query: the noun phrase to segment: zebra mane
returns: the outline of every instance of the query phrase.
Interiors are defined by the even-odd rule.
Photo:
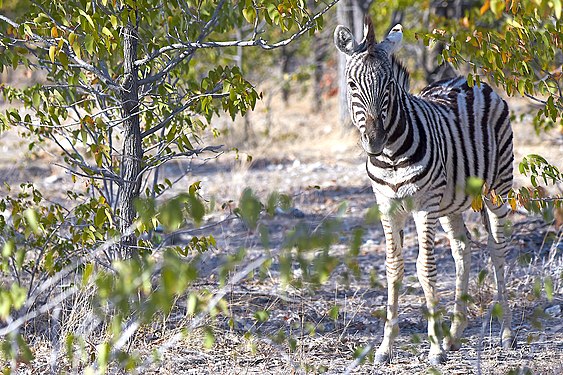
[[[393,54],[391,57],[391,64],[394,78],[398,86],[407,92],[409,92],[410,84],[410,75],[406,67],[403,66],[402,63],[397,60]]]

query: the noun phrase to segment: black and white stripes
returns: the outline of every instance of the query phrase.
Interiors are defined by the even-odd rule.
[[[472,199],[466,192],[467,181],[471,178],[480,178],[498,195],[506,195],[512,186],[513,170],[512,130],[510,124],[508,106],[487,84],[471,87],[463,77],[433,83],[416,95],[409,94],[409,73],[392,55],[399,48],[402,38],[402,27],[398,24],[381,43],[375,42],[371,20],[366,18],[365,39],[358,44],[348,29],[339,25],[335,31],[335,43],[338,49],[347,55],[346,77],[348,84],[348,100],[352,121],[359,128],[361,144],[367,155],[366,168],[381,211],[387,246],[388,311],[384,339],[376,355],[377,361],[389,360],[393,341],[398,331],[397,319],[398,289],[403,276],[402,231],[407,214],[412,212],[417,227],[419,247],[417,274],[424,291],[429,312],[430,361],[436,364],[446,358],[438,340],[442,335],[436,311],[437,297],[435,288],[437,271],[434,256],[434,237],[436,224],[439,220],[449,236],[456,265],[456,302],[450,337],[443,338],[445,349],[458,349],[462,332],[466,325],[466,296],[470,263],[468,235],[460,213],[470,207]],[[490,235],[489,240],[499,295],[498,299],[504,311],[502,339],[505,346],[512,345],[511,320],[504,285],[504,262],[505,252],[504,223],[509,210],[504,206],[498,207],[486,202],[484,216]]]

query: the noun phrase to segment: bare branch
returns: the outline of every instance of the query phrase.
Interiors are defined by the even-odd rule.
[[[141,174],[148,172],[150,170],[157,168],[168,161],[182,157],[187,157],[196,156],[201,154],[205,152],[209,152],[218,153],[224,145],[219,145],[217,146],[207,146],[202,148],[191,150],[184,152],[173,154],[168,154],[163,157],[155,158],[152,165],[149,165],[142,170]]]

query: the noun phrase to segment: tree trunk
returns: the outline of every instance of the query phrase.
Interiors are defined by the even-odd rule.
[[[324,65],[323,61],[325,57],[325,52],[326,48],[323,44],[322,38],[316,34],[315,34],[312,41],[313,47],[313,67],[314,71],[313,76],[313,99],[312,108],[313,112],[318,113],[320,112],[323,106],[323,96],[322,83],[321,83],[324,73]]]
[[[288,79],[289,76],[290,60],[293,53],[289,49],[288,47],[284,46],[281,49],[281,63],[282,87],[282,99],[285,105],[289,104],[288,103],[290,92],[290,83]]]
[[[372,0],[341,0],[337,6],[337,20],[339,24],[346,26],[351,29],[357,41],[360,41],[363,37],[363,22],[364,16],[369,8]],[[343,53],[339,53],[338,68],[339,100],[340,117],[340,122],[346,125],[351,125],[351,122],[347,106],[347,96],[346,92],[347,88],[347,84],[345,74],[346,59]]]
[[[122,236],[118,249],[119,257],[131,257],[134,253],[137,240],[135,234],[126,234],[135,220],[136,215],[133,204],[135,198],[139,197],[141,165],[143,154],[138,110],[139,106],[137,69],[134,64],[137,57],[138,41],[136,26],[129,23],[123,28],[124,48],[124,74],[121,97],[121,101],[123,120],[124,135],[120,165],[120,175],[121,179],[117,197],[117,218],[118,228]]]
[[[345,74],[346,58],[343,53],[338,53],[338,86],[339,90],[338,95],[339,119],[341,124],[349,125],[350,119],[347,104],[347,84]],[[350,27],[348,10],[350,6],[350,0],[341,0],[337,6],[337,23],[345,26]]]

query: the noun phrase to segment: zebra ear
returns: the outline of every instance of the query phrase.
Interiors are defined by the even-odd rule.
[[[348,28],[341,25],[338,25],[335,30],[334,35],[334,42],[337,48],[342,52],[348,55],[353,54],[356,50],[358,45],[352,33]]]
[[[372,53],[377,45],[377,41],[375,40],[375,36],[373,23],[371,19],[367,14],[364,19],[364,39],[362,43],[363,44],[364,42],[369,53]]]
[[[386,52],[390,56],[400,48],[403,36],[403,29],[401,24],[396,24],[391,30],[386,38],[380,43],[379,43],[378,47]]]

